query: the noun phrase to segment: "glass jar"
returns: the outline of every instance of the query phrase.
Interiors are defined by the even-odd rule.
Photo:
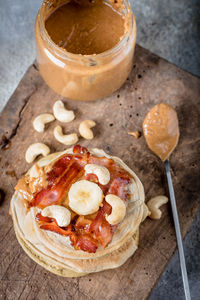
[[[135,18],[131,10],[128,0],[123,0],[123,9],[122,13],[126,18],[126,32],[118,44],[114,47],[102,53],[95,55],[87,55],[73,54],[60,47],[53,42],[45,28],[45,21],[49,14],[57,7],[66,2],[66,0],[62,1],[44,1],[39,11],[35,25],[35,31],[37,55],[37,60],[40,72],[40,73],[47,84],[56,92],[62,96],[70,99],[87,101],[101,99],[111,94],[115,91],[120,88],[127,78],[132,68],[133,62],[133,58],[136,40],[136,23]]]

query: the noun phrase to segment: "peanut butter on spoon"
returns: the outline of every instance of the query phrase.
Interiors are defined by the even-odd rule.
[[[185,295],[185,300],[191,300],[186,266],[182,240],[177,209],[176,202],[170,169],[169,157],[175,148],[178,142],[179,136],[179,130],[177,114],[175,110],[170,106],[164,103],[160,103],[152,108],[146,116],[143,123],[143,130],[145,138],[149,148],[164,162],[167,178],[169,190],[171,205],[173,216],[179,254],[181,270],[182,277]]]
[[[173,151],[177,145],[179,137],[179,128],[177,114],[175,110],[170,106],[166,104],[160,103],[152,108],[146,116],[143,123],[143,130],[145,138],[149,148],[163,161],[169,158],[170,155]]]

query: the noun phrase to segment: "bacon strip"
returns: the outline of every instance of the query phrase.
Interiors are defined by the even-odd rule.
[[[43,229],[47,230],[52,231],[61,235],[65,236],[69,236],[73,233],[72,232],[69,228],[66,230],[63,229],[54,223],[50,223],[48,224],[44,224],[39,227],[42,229]]]
[[[70,225],[64,228],[59,227],[56,220],[53,218],[41,216],[43,215],[40,213],[39,212],[36,216],[36,220],[41,224],[40,227],[42,229],[43,229],[55,232],[61,235],[68,236],[72,233],[72,225]]]
[[[75,145],[73,148],[73,153],[76,154],[83,154],[87,156],[91,155],[90,154],[90,153],[87,148],[79,145]]]
[[[96,238],[104,248],[109,244],[112,239],[113,233],[112,226],[106,221],[105,217],[106,213],[108,216],[111,212],[111,207],[105,200],[103,203],[103,206],[99,211],[96,217],[90,226],[90,232],[93,233]]]
[[[62,176],[71,165],[72,164],[73,156],[71,155],[66,155],[66,154],[60,158],[59,158],[58,162],[57,160],[53,166],[51,171],[47,173],[47,177],[48,183],[49,185],[53,185],[58,178],[62,177]]]
[[[42,216],[42,214],[41,213],[37,213],[36,217],[36,221],[40,222],[49,223],[55,222],[57,221],[53,218]]]
[[[43,208],[50,205],[61,204],[64,197],[68,191],[68,190],[73,183],[81,175],[83,171],[77,163],[73,163],[69,170],[64,174],[58,182],[57,184],[50,188],[48,187],[44,189],[36,194],[33,200],[30,204],[30,206],[37,206],[41,208]]]
[[[113,180],[107,193],[108,194],[113,194],[119,197],[123,200],[127,200],[128,196],[128,191],[127,186],[130,182],[130,178],[129,178],[118,177]]]
[[[51,231],[64,236],[69,236],[70,240],[72,244],[76,250],[80,249],[84,251],[86,251],[90,253],[95,253],[98,247],[98,241],[94,238],[92,236],[89,232],[89,228],[92,221],[81,216],[77,219],[75,227],[74,225],[73,227],[71,223],[69,226],[63,228],[58,226],[58,225],[55,219],[47,217],[43,217],[39,212],[36,217],[36,220],[41,224],[40,227],[41,229]]]
[[[86,251],[90,253],[95,253],[98,247],[98,241],[91,237],[91,235],[87,234],[82,234],[84,235],[80,235],[77,240],[76,244],[76,248],[80,249],[84,251]]]
[[[75,224],[75,228],[80,230],[84,230],[86,232],[90,232],[90,225],[92,224],[92,220],[87,219],[83,216],[79,216]]]
[[[97,175],[96,175],[92,173],[88,174],[86,174],[84,178],[84,179],[95,183],[99,183],[99,181]]]

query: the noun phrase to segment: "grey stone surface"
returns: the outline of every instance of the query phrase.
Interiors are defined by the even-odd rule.
[[[37,12],[41,4],[42,0],[5,0],[0,0],[0,111],[1,111],[11,95],[14,91],[26,70],[35,58],[34,24]]]
[[[200,0],[137,0],[131,1],[136,17],[138,30],[137,43],[184,69],[196,75],[200,76],[200,38],[199,34],[200,18]],[[34,27],[35,18],[38,10],[41,4],[42,0],[0,0],[0,105],[0,110],[2,109],[15,89],[26,70],[35,58]],[[192,299],[200,299],[200,214],[199,214],[185,240],[184,245],[186,255]],[[159,299],[166,300],[170,299],[175,300],[184,299],[184,295],[178,258],[178,254],[176,253],[161,278],[150,297],[151,300],[155,300]]]
[[[136,17],[138,33],[138,37],[137,42],[142,46],[150,50],[160,56],[175,64],[181,68],[194,74],[200,76],[200,1],[198,0],[134,0],[133,5]]]
[[[189,283],[191,291],[191,296],[192,300],[196,300],[200,299],[200,261],[199,263],[200,257],[200,212],[196,217],[190,230],[185,239],[184,244],[185,255],[187,267]],[[184,294],[181,276],[181,271],[180,269],[178,253],[176,252],[165,271],[162,276],[160,280],[150,296],[149,300],[180,300],[184,299]]]

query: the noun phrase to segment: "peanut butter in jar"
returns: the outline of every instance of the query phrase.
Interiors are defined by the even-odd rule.
[[[122,86],[129,74],[132,68],[134,51],[136,38],[136,25],[134,16],[129,5],[128,0],[109,1],[99,0],[84,0],[58,1],[48,0],[43,2],[37,17],[35,27],[35,31],[37,50],[37,59],[41,75],[49,86],[59,94],[70,99],[87,101],[100,99],[109,95]]]

